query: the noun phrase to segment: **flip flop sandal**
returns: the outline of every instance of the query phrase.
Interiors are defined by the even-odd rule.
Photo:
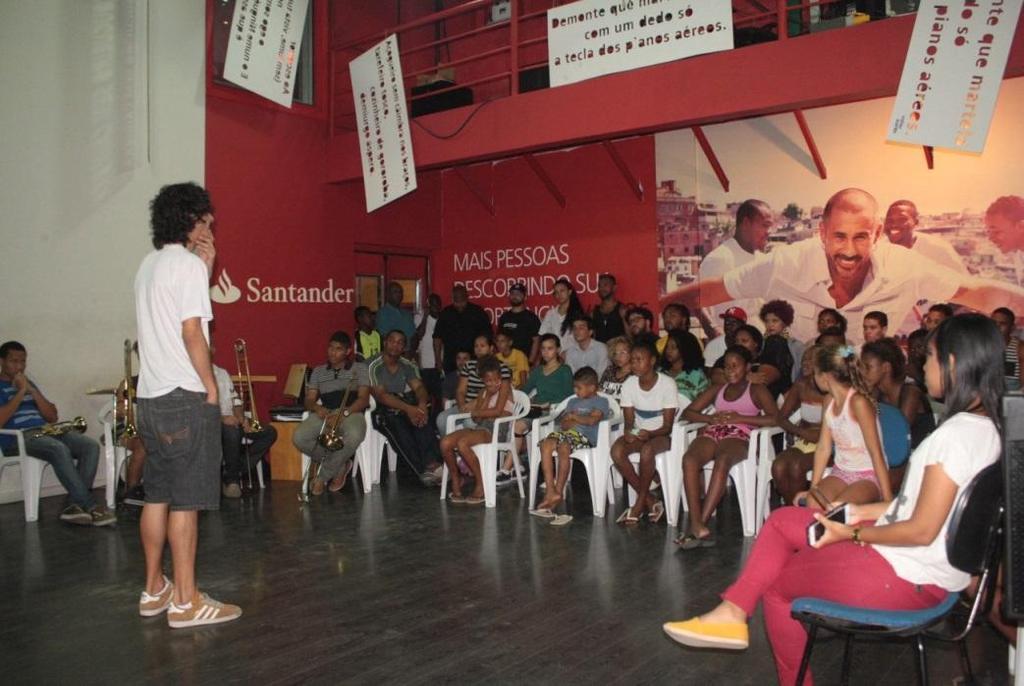
[[[466,498],[464,496],[453,494],[449,494],[447,498],[448,501],[453,504],[463,504],[466,502]]]
[[[470,505],[480,505],[485,503],[485,497],[465,497],[464,503]]]
[[[646,516],[646,513],[641,513],[639,516],[635,517],[629,515],[627,510],[627,515],[624,521],[625,525],[635,525]]]
[[[550,523],[551,526],[562,526],[566,525],[571,522],[574,518],[570,515],[564,514],[561,514],[554,516]]]
[[[700,548],[711,548],[716,546],[716,541],[713,535],[709,534],[709,535],[703,538],[698,539],[700,543]]]
[[[542,518],[547,519],[552,519],[556,517],[556,516],[550,509],[546,508],[539,508],[530,511],[529,514]]]
[[[652,507],[649,516],[649,521],[655,524],[659,522],[663,517],[665,513],[665,508],[663,502],[657,501]]]
[[[693,550],[701,547],[701,540],[691,533],[688,533],[683,536],[675,539],[675,543],[684,551]]]
[[[619,524],[625,523],[629,517],[630,508],[626,508],[619,516],[616,520],[616,523]]]

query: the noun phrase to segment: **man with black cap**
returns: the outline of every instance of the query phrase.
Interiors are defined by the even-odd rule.
[[[739,327],[747,322],[747,314],[742,308],[733,306],[726,309],[720,316],[723,320],[724,334],[707,342],[704,351],[705,360],[710,367],[724,354],[727,348],[735,343],[735,334]]]
[[[507,333],[512,340],[513,347],[523,352],[532,365],[536,364],[539,354],[539,335],[540,321],[536,314],[525,307],[526,285],[520,281],[509,286],[508,294],[510,307],[501,315],[498,321],[498,330]]]

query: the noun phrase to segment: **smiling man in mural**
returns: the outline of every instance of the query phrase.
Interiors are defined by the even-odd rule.
[[[965,274],[943,266],[915,252],[879,239],[882,231],[877,202],[869,192],[855,188],[847,188],[834,194],[825,206],[817,236],[782,247],[714,278],[706,278],[670,293],[662,301],[707,307],[742,298],[760,297],[764,294],[790,302],[796,312],[790,335],[802,340],[814,336],[817,312],[823,308],[834,307],[850,320],[850,336],[859,344],[864,314],[874,310],[885,311],[892,321],[903,321],[919,300],[956,303],[984,312],[1006,305],[1015,311],[1024,311],[1024,289]]]

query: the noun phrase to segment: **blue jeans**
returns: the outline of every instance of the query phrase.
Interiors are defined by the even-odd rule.
[[[100,446],[96,441],[75,431],[71,431],[59,437],[41,436],[26,439],[26,450],[29,455],[45,461],[51,464],[58,479],[67,492],[71,502],[88,511],[97,505],[91,490],[98,466]]]

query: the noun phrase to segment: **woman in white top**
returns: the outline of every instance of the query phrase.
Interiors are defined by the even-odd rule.
[[[998,461],[1001,451],[999,403],[1005,388],[1001,362],[1004,344],[994,324],[984,316],[966,313],[943,321],[929,339],[925,371],[926,386],[931,397],[945,397],[949,417],[913,452],[902,490],[894,501],[849,506],[848,524],[839,524],[808,508],[784,507],[775,511],[765,524],[737,581],[722,594],[723,602],[707,614],[682,622],[664,624],[664,629],[675,641],[695,647],[746,648],[748,643],[747,621],[762,598],[767,632],[775,658],[780,684],[794,683],[807,636],[801,624],[791,617],[791,603],[796,597],[811,596],[838,603],[888,610],[913,610],[929,608],[968,586],[970,577],[951,565],[946,554],[947,527],[952,509],[961,492],[982,469]],[[818,520],[827,530],[813,548],[807,545],[807,527]]]
[[[564,358],[564,352],[570,344],[574,344],[572,333],[572,324],[578,317],[586,315],[577,294],[568,279],[563,277],[556,281],[552,290],[552,296],[555,300],[557,305],[547,310],[541,322],[539,332],[540,336],[548,333],[559,336]]]
[[[631,488],[638,494],[632,508],[627,507],[617,519],[617,523],[634,524],[649,511],[651,522],[658,522],[664,514],[664,505],[648,493],[655,473],[655,455],[669,449],[672,430],[679,401],[675,381],[656,370],[657,352],[653,341],[641,341],[634,344],[631,350],[631,361],[633,376],[628,377],[623,384],[619,401],[623,414],[623,435],[612,444],[611,453],[613,462]],[[639,472],[633,465],[628,456],[639,453]]]

